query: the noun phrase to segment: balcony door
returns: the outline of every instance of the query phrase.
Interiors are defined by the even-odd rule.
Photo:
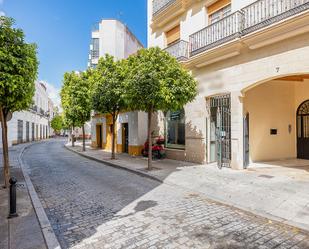
[[[220,0],[213,4],[208,7],[207,9],[209,20],[209,24],[215,23],[216,22],[231,14],[232,12],[231,5],[231,1],[229,0]]]

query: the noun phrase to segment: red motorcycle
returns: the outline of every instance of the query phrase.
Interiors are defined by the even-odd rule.
[[[161,159],[166,157],[164,147],[165,140],[163,137],[159,137],[154,139],[154,142],[152,146],[152,155],[153,159]],[[144,157],[148,157],[149,144],[148,139],[147,139],[142,150],[142,154]]]

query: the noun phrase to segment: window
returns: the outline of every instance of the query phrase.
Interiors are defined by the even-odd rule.
[[[99,58],[99,38],[92,38],[92,46],[91,57],[94,58]]]
[[[18,143],[22,143],[23,141],[23,120],[18,120],[17,123],[17,141]]]
[[[180,40],[180,25],[177,25],[177,26],[170,30],[166,32],[166,39],[167,45],[169,45],[176,42]]]
[[[26,125],[26,142],[29,142],[30,140],[30,124],[27,120]]]
[[[230,14],[231,14],[231,7],[230,0],[221,0],[212,5],[207,8],[209,17],[209,23],[211,24],[218,21],[227,16]]]
[[[36,140],[35,139],[35,125],[36,124],[32,123],[31,132],[32,137],[32,141]]]
[[[184,149],[185,147],[185,116],[184,109],[181,110],[172,112],[171,111],[167,113],[166,120],[166,147],[169,148]]]

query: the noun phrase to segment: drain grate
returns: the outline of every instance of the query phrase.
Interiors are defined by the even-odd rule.
[[[16,183],[16,188],[19,189],[25,189],[26,187],[24,183]]]
[[[274,176],[268,175],[259,175],[258,177],[266,178],[269,179],[274,178]]]

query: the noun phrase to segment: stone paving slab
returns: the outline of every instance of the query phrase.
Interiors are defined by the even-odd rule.
[[[79,156],[63,148],[61,143],[54,140],[40,146],[33,146],[24,154],[24,160],[29,166],[29,174],[53,227],[63,248],[185,248],[236,249],[259,249],[280,248],[309,249],[309,234],[299,229],[255,215],[251,213],[211,200],[204,194],[171,184],[162,183],[102,164]],[[36,150],[36,159],[30,156]]]
[[[7,219],[8,213],[8,190],[6,189],[0,188],[0,249],[43,249],[47,248],[45,242],[39,223],[30,198],[19,162],[19,155],[21,151],[26,145],[20,145],[9,148],[10,158],[11,176],[15,176],[18,180],[17,187],[17,209],[18,217],[11,219]],[[2,163],[3,165],[2,151],[1,149],[0,158],[0,184],[3,185],[3,170]]]
[[[66,147],[82,155],[106,163],[125,168],[156,178],[160,181],[204,194],[213,199],[254,213],[260,215],[304,229],[309,231],[309,161],[301,162],[301,167],[294,167],[299,161],[283,161],[264,163],[263,166],[255,167],[240,171],[224,168],[220,170],[214,165],[199,165],[187,162],[171,160],[167,159],[154,161],[153,166],[157,169],[150,171],[145,170],[147,166],[147,159],[142,157],[132,157],[126,154],[117,154],[116,160],[110,160],[110,152],[90,148],[88,143],[86,152],[82,152],[81,143],[78,141],[73,149],[68,143]]]

